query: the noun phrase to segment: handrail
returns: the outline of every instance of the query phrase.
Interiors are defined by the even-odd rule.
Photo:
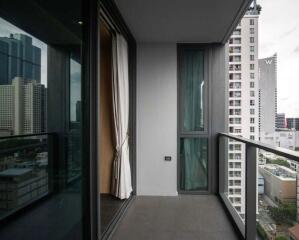
[[[299,153],[295,151],[279,147],[277,147],[267,144],[258,141],[247,139],[247,138],[235,136],[227,133],[218,133],[219,136],[223,136],[246,144],[250,146],[270,152],[274,153],[274,154],[282,156],[288,158],[297,162],[299,162]]]
[[[42,133],[28,134],[19,135],[16,135],[2,136],[1,135],[0,140],[4,139],[19,138],[31,137],[36,136],[51,135],[55,134],[55,132],[46,132]]]
[[[258,141],[252,140],[237,136],[226,133],[218,133],[218,141],[219,153],[218,157],[219,161],[219,192],[222,199],[225,205],[230,213],[243,236],[247,240],[256,240],[256,213],[257,201],[256,197],[257,185],[257,153],[256,149],[260,149],[299,162],[299,155],[297,152],[279,147],[272,146]],[[244,161],[246,165],[245,180],[246,187],[245,190],[245,213],[245,222],[240,220],[235,209],[231,205],[225,193],[227,189],[227,182],[226,173],[222,170],[227,168],[226,167],[227,162],[222,159],[228,157],[222,154],[225,152],[227,147],[224,141],[225,137],[245,144],[246,152]]]

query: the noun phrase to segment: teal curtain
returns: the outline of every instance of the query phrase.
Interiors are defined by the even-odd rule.
[[[180,146],[181,146],[181,151],[180,149],[181,155],[180,157],[181,161],[181,189],[186,191],[195,190],[207,190],[208,182],[208,168],[207,164],[208,160],[208,142],[207,138],[182,138]]]
[[[191,134],[196,132],[205,130],[204,121],[204,82],[204,52],[200,49],[187,48],[182,51],[181,62],[181,87],[182,129],[183,133]],[[186,191],[199,190],[207,190],[208,182],[207,164],[208,160],[208,152],[207,154],[208,143],[207,138],[200,138],[197,136],[193,138],[181,138],[180,150],[181,168],[181,189]]]
[[[203,94],[204,86],[204,54],[202,50],[186,49],[183,52],[181,69],[182,95],[183,103],[182,101],[183,113],[183,131],[204,131],[204,118],[203,114],[204,98]]]

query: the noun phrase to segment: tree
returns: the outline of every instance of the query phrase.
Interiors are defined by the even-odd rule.
[[[270,215],[277,224],[283,224],[292,225],[293,222],[297,220],[296,219],[297,209],[296,204],[292,203],[282,203],[277,207],[269,207]]]
[[[288,238],[284,236],[279,236],[274,239],[276,240],[288,240]]]
[[[271,161],[271,164],[275,164],[287,167],[288,167],[289,169],[290,165],[287,161],[280,158],[278,158],[276,159]]]

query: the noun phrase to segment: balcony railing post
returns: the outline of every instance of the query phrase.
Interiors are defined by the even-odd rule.
[[[53,192],[57,191],[58,188],[56,178],[57,180],[57,171],[58,167],[57,165],[59,156],[58,153],[57,135],[54,133],[48,135],[48,166],[49,186],[49,192],[53,193]]]
[[[246,160],[245,158],[246,164],[246,205],[245,228],[245,236],[246,240],[255,240],[256,238],[256,213],[257,195],[256,197],[257,191],[257,167],[256,162],[257,164],[256,158],[257,156],[256,151],[256,147],[250,146],[246,143]]]
[[[226,153],[228,149],[227,148],[227,143],[226,145],[227,140],[226,138],[220,135],[218,135],[218,147],[219,145],[218,154],[219,173],[219,192],[222,193],[226,192],[228,188],[228,179],[226,173],[225,175],[227,168],[228,170],[227,162],[228,164],[227,157],[228,157]]]

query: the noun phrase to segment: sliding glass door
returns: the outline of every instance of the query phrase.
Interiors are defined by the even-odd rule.
[[[192,45],[179,45],[178,51],[179,85],[179,129],[178,133],[179,155],[179,185],[178,183],[179,192],[192,191],[208,191],[208,133],[207,110],[207,84],[205,66],[206,68],[205,59],[205,49]]]

